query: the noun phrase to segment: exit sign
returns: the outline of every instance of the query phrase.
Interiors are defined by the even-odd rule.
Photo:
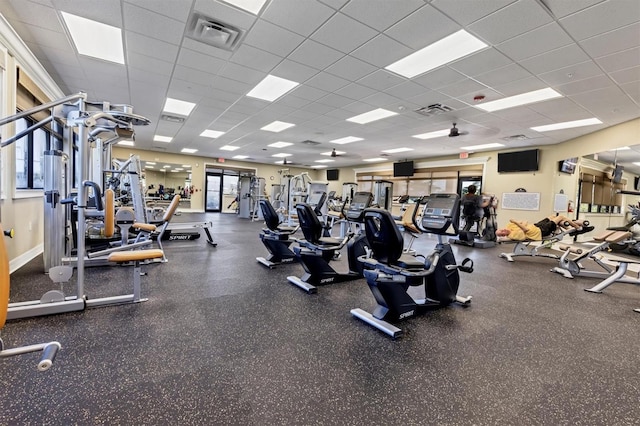
[[[459,158],[461,159],[465,159],[469,157],[469,153],[467,152],[462,152],[459,154]]]

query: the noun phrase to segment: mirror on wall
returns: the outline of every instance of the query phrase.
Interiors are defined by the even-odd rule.
[[[146,188],[146,196],[153,199],[171,199],[174,194],[180,194],[183,200],[188,200],[191,196],[192,183],[191,166],[186,164],[179,164],[148,161],[141,161],[144,172],[144,177]]]

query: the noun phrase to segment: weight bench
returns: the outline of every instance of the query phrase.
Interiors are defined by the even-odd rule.
[[[161,261],[166,263],[167,259],[164,255],[162,243],[163,236],[168,227],[169,224],[178,207],[181,197],[177,193],[173,198],[169,206],[168,206],[162,219],[162,223],[158,226],[147,223],[139,223],[137,222],[132,224],[132,228],[133,228],[139,231],[134,243],[137,243],[145,239],[154,239],[156,240],[161,253],[162,251]]]
[[[542,241],[527,240],[523,241],[503,240],[498,239],[498,242],[503,243],[515,243],[514,250],[510,253],[501,253],[499,256],[506,259],[510,262],[514,262],[514,257],[523,256],[538,257],[545,257],[555,259],[560,259],[559,255],[553,253],[543,252],[542,250],[551,248],[556,243],[560,242],[567,236],[574,236],[584,232],[575,229],[565,230],[560,232],[543,238]]]
[[[564,252],[559,260],[559,265],[551,269],[551,272],[562,274],[565,278],[572,278],[579,276],[594,278],[601,278],[605,279],[611,276],[615,272],[612,267],[603,262],[596,254],[610,249],[611,245],[618,243],[627,239],[632,235],[631,232],[623,231],[607,230],[592,238],[599,244],[587,250],[569,245],[560,245],[558,248]],[[600,271],[585,270],[579,262],[585,259],[591,259],[604,270]],[[575,257],[569,258],[570,254],[575,254]]]
[[[160,258],[164,258],[164,254],[162,250],[158,249],[147,249],[145,250],[120,251],[109,254],[108,259],[110,262],[119,263],[128,263],[133,262],[134,269],[133,274],[133,294],[129,295],[117,296],[123,300],[119,303],[137,303],[149,300],[145,298],[141,299],[141,281],[140,276],[147,274],[142,272],[141,266],[141,262]],[[108,298],[110,304],[118,303],[112,298]]]

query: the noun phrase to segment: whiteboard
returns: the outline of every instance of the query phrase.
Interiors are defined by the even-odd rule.
[[[555,194],[554,201],[554,207],[553,211],[556,212],[567,212],[568,204],[568,196],[565,194]]]
[[[511,193],[503,193],[501,198],[502,202],[502,208],[508,210],[540,210],[540,193],[524,192],[513,192]]]

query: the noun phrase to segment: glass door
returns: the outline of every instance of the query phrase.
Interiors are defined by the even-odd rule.
[[[222,190],[221,192],[222,174],[218,173],[207,172],[206,175],[205,210],[208,212],[221,212],[221,200]]]

